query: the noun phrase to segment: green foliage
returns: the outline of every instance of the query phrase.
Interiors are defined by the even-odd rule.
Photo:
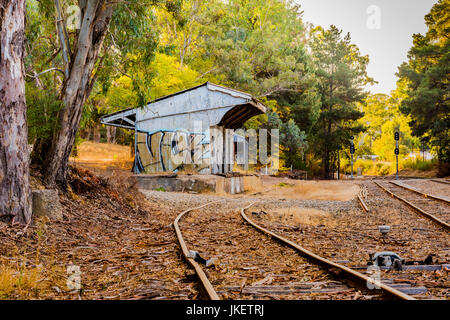
[[[205,13],[204,30],[209,36],[204,38],[205,54],[213,59],[216,68],[212,73],[220,73],[226,76],[225,84],[230,83],[259,97],[266,96],[272,96],[278,93],[296,91],[304,83],[307,56],[304,44],[305,30],[298,13],[298,6],[291,6],[284,1],[276,0],[232,0],[227,2],[219,1],[211,1],[207,8],[207,15]]]
[[[327,179],[331,177],[339,155],[343,169],[349,171],[349,137],[355,135],[356,155],[377,154],[382,162],[358,160],[364,171],[374,174],[387,174],[393,171],[392,165],[387,162],[395,159],[393,133],[397,130],[401,132],[400,148],[401,158],[420,147],[419,137],[425,136],[437,153],[441,162],[448,162],[449,152],[448,68],[449,63],[448,16],[448,0],[440,0],[425,18],[429,29],[425,36],[414,35],[414,45],[409,54],[409,61],[400,67],[397,90],[388,95],[379,94],[369,95],[363,90],[366,84],[373,82],[366,72],[369,59],[361,54],[348,35],[344,35],[337,27],[331,26],[328,30],[318,27],[308,32],[302,20],[300,7],[289,0],[144,0],[116,1],[112,20],[93,74],[97,81],[83,109],[81,126],[84,130],[98,125],[101,116],[127,108],[139,107],[154,99],[209,81],[245,91],[255,96],[270,109],[269,113],[250,119],[244,126],[248,129],[280,129],[281,166],[308,169],[310,173],[322,172]],[[60,96],[64,78],[60,46],[55,27],[55,10],[53,1],[27,0],[26,56],[25,60],[30,141],[49,138],[54,132],[58,111],[61,107]],[[119,130],[117,137],[120,143],[131,143],[134,133]],[[426,164],[404,162],[406,167],[429,168]],[[63,10],[78,1],[65,0],[60,2]],[[69,43],[75,43],[77,31],[69,31]],[[35,74],[52,69],[36,78]]]
[[[106,94],[106,101],[104,107],[106,109],[103,113],[111,113],[122,109],[129,108],[138,107],[138,97],[136,93],[133,89],[133,84],[130,78],[125,76],[121,76],[113,82]]]
[[[374,81],[367,76],[366,70],[369,60],[367,56],[361,56],[357,47],[351,43],[350,35],[342,36],[342,31],[332,25],[328,31],[319,27],[312,31],[313,39],[311,43],[312,57],[314,65],[314,73],[317,79],[317,86],[321,102],[320,114],[314,128],[315,134],[310,145],[314,153],[321,158],[324,169],[324,178],[331,178],[337,158],[337,152],[348,145],[351,135],[355,136],[365,129],[364,125],[358,121],[364,114],[358,110],[357,103],[362,102],[366,95],[363,89],[365,85]]]
[[[50,90],[46,92],[35,88],[34,84],[26,83],[26,90],[27,111],[28,131],[28,137],[29,143],[33,143],[38,138],[51,138],[57,122],[58,112],[62,108],[62,103],[58,98],[57,93]]]
[[[195,70],[193,70],[188,66],[182,66],[176,57],[169,56],[164,54],[157,53],[155,59],[150,65],[150,69],[154,76],[151,82],[149,101],[164,96],[189,88],[194,86],[200,84],[199,75]]]
[[[426,35],[417,34],[413,35],[413,46],[409,52],[408,57],[409,61],[400,65],[398,75],[402,81],[407,82],[406,98],[402,101],[401,112],[411,116],[410,124],[414,135],[421,137],[426,137],[435,148],[442,166],[442,174],[448,174],[450,162],[450,125],[449,84],[450,62],[449,15],[450,5],[449,0],[440,0],[433,7],[425,19],[428,29]]]
[[[429,171],[435,169],[437,166],[437,159],[422,161],[424,160],[417,159],[415,160],[409,159],[402,162],[401,163],[401,167],[405,169],[410,169],[422,171]]]

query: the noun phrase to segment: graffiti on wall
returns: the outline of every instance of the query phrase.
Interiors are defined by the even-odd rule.
[[[210,154],[209,133],[191,133],[185,130],[160,130],[155,132],[138,132],[136,138],[136,168],[141,173],[175,172],[183,170],[191,170],[200,173],[207,173],[210,166]]]

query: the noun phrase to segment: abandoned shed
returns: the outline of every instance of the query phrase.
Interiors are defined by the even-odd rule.
[[[256,115],[266,113],[266,107],[249,94],[207,82],[207,83],[152,101],[143,108],[127,109],[102,117],[101,124],[134,130],[136,135],[135,144],[135,173],[176,172],[180,170],[187,169],[203,174],[209,174],[226,173],[232,171],[236,158],[236,149],[244,150],[244,158],[238,163],[247,163],[248,157],[248,144],[245,138],[228,129],[241,129],[245,122]]]

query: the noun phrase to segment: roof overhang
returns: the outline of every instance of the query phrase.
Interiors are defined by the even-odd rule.
[[[130,129],[134,130],[135,129],[136,117],[137,109],[127,109],[105,116],[101,117],[101,123],[106,125],[118,127],[126,129]]]
[[[246,121],[250,119],[255,116],[266,113],[267,109],[263,104],[256,100],[257,99],[252,98],[252,100],[245,104],[239,105],[236,106],[227,112],[223,117],[219,125],[227,128],[234,129],[242,128]]]

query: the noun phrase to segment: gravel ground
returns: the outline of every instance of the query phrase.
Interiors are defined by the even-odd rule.
[[[406,189],[394,184],[390,183],[381,183],[382,186],[397,195],[411,203],[417,207],[434,216],[440,219],[445,222],[450,223],[450,205],[441,201],[428,197],[426,198],[422,195],[412,191]]]
[[[356,201],[312,204],[303,202],[304,207],[311,205],[320,210],[328,211],[330,215],[322,218],[320,222],[312,225],[297,224],[294,217],[282,216],[272,213],[280,208],[276,204],[262,203],[258,204],[254,211],[263,210],[269,213],[254,219],[259,223],[294,240],[314,252],[335,261],[346,261],[348,265],[353,266],[365,265],[370,253],[382,251],[394,251],[407,261],[416,260],[422,260],[430,254],[434,254],[434,263],[450,263],[450,238],[447,232],[419,215],[399,201],[392,199],[372,182],[361,182],[368,188],[369,196],[366,202],[372,212],[368,214],[360,209]],[[403,279],[407,278],[428,281],[429,293],[418,298],[428,298],[432,297],[448,298],[450,284],[448,280],[448,272],[404,272],[387,272],[383,277]],[[377,229],[379,225],[390,225],[392,230],[386,238],[381,237]]]
[[[360,207],[356,199],[349,201],[274,199],[267,196],[226,196],[188,194],[148,191],[142,191],[150,201],[162,202],[168,207],[181,211],[225,198],[225,202],[191,212],[182,221],[180,225],[189,248],[197,250],[206,258],[214,257],[219,259],[215,267],[206,270],[216,290],[225,298],[236,299],[268,298],[287,299],[334,299],[375,298],[366,292],[348,291],[341,289],[337,296],[325,293],[296,295],[249,294],[246,288],[251,288],[253,284],[260,285],[285,286],[295,284],[321,281],[332,286],[336,285],[328,273],[312,265],[289,249],[279,245],[242,223],[239,209],[251,203],[256,202],[247,212],[251,219],[264,226],[295,241],[306,248],[331,260],[354,267],[367,265],[369,254],[381,251],[394,251],[407,261],[423,259],[433,253],[433,263],[450,263],[450,238],[447,232],[416,213],[399,201],[392,199],[372,182],[360,181],[361,185],[366,187],[369,195],[366,202],[372,212],[366,214]],[[423,299],[434,298],[449,298],[449,289],[450,285],[447,271],[405,271],[397,272],[383,272],[382,278],[394,280],[401,283],[409,282],[417,286],[424,285],[428,290],[427,294],[416,296]],[[387,237],[381,237],[377,226],[385,224],[391,226],[392,230]],[[309,220],[305,219],[302,210],[311,215]]]
[[[218,293],[225,299],[288,299],[292,300],[305,299],[332,299],[345,300],[357,298],[371,299],[377,296],[367,290],[364,294],[355,289],[335,281],[329,273],[301,257],[293,250],[285,247],[272,240],[244,223],[240,215],[240,208],[250,203],[251,199],[228,200],[223,203],[217,204],[193,212],[183,219],[180,226],[189,248],[194,248],[200,251],[205,258],[213,257],[219,259],[213,268],[207,269],[208,277]],[[312,286],[316,289],[311,291]]]
[[[401,182],[409,185],[417,189],[422,192],[432,195],[450,197],[450,185],[432,181],[433,180],[425,180],[419,179],[415,180],[405,180]]]

